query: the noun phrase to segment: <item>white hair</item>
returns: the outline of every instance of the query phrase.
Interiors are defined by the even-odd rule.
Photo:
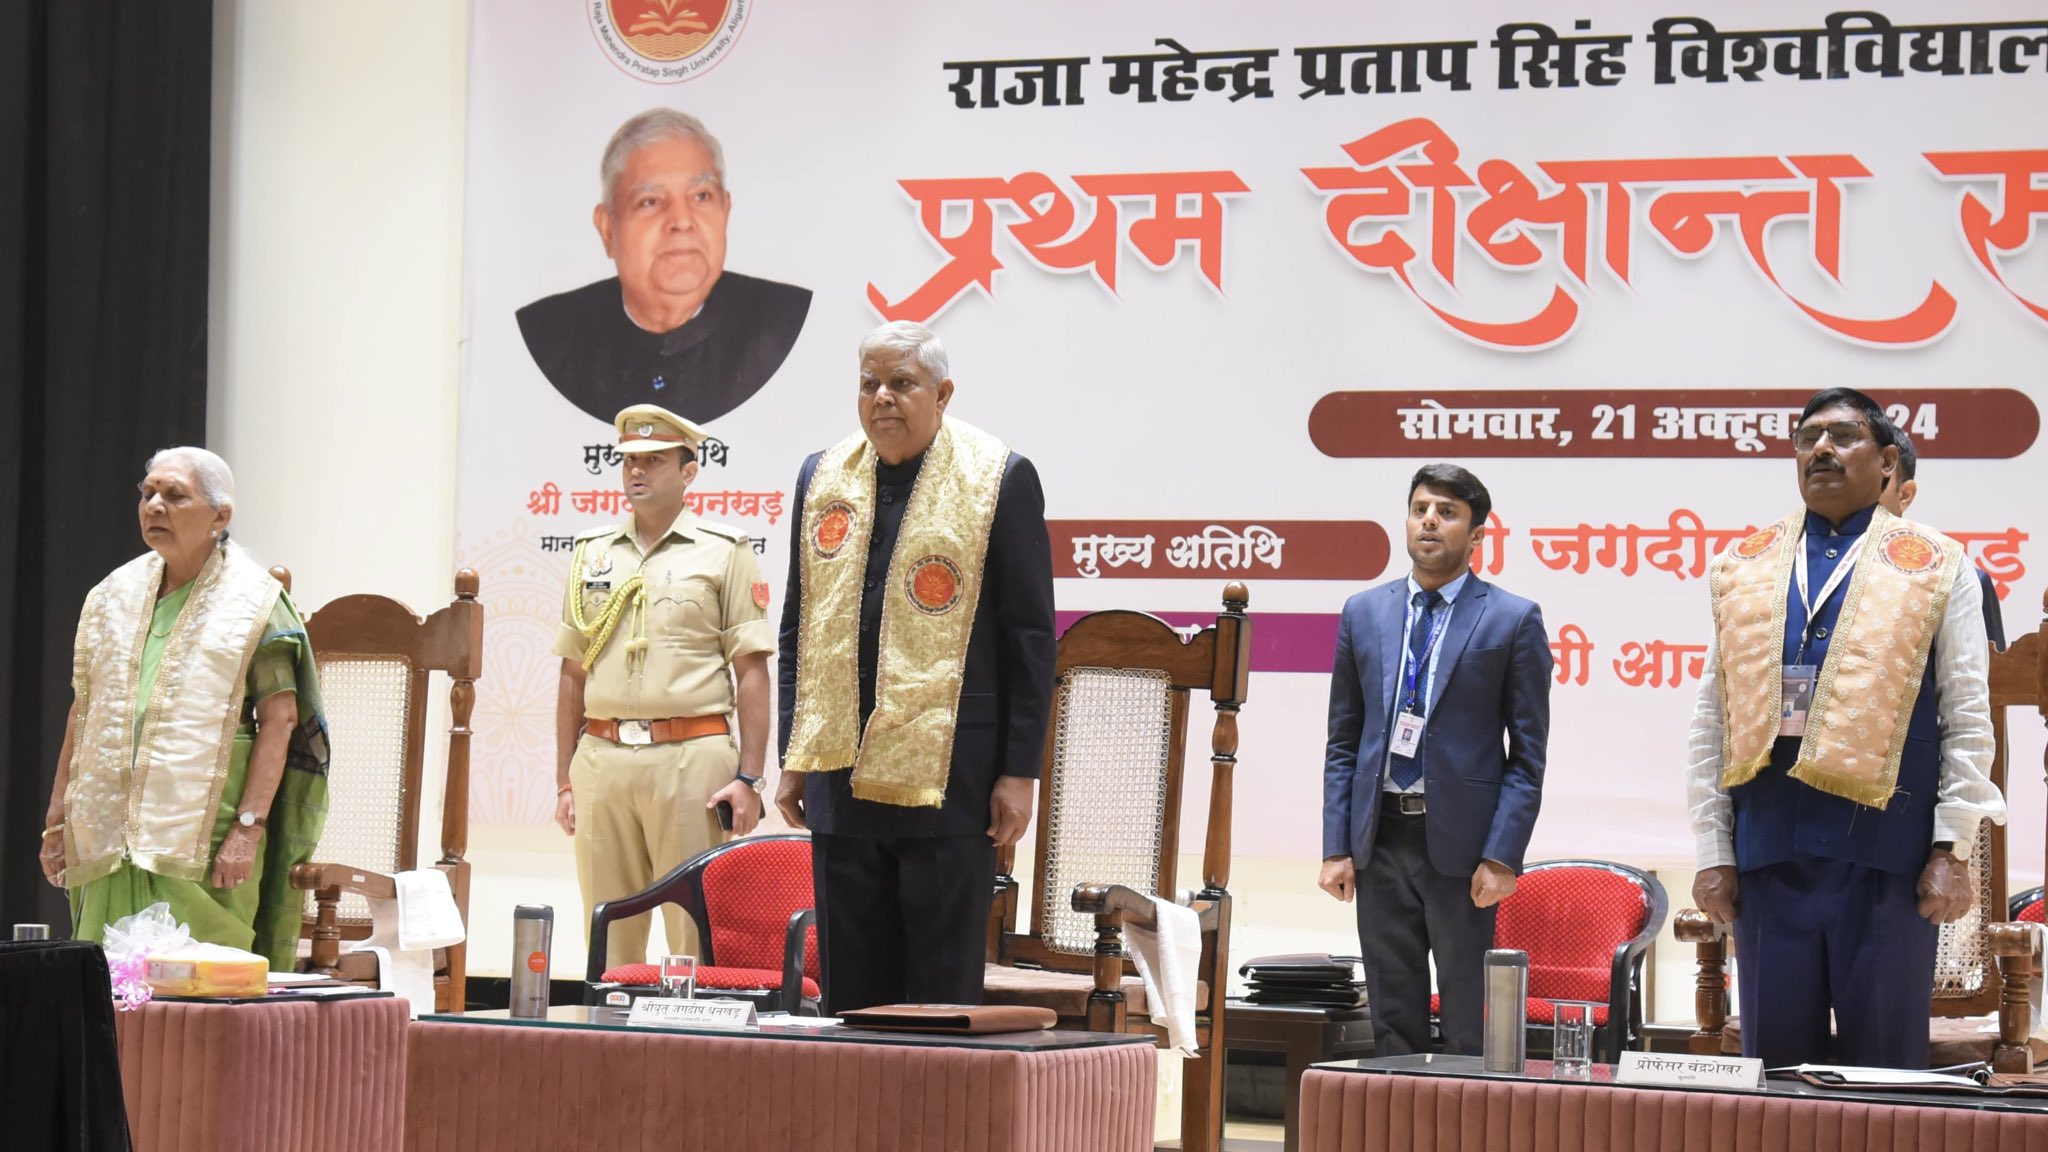
[[[722,146],[698,118],[673,109],[657,107],[638,114],[621,125],[611,138],[604,151],[600,168],[603,202],[609,209],[614,201],[616,183],[632,155],[642,148],[665,139],[689,139],[700,143],[710,154],[714,173],[721,187],[725,187],[725,168]]]
[[[226,461],[211,451],[196,446],[178,446],[157,451],[148,461],[146,472],[156,470],[161,464],[182,465],[188,468],[201,495],[213,509],[233,506],[235,494],[233,475]]]
[[[909,321],[892,321],[875,328],[863,338],[859,348],[859,358],[864,361],[872,351],[885,351],[912,354],[929,375],[934,385],[950,376],[948,355],[938,335],[923,325]]]

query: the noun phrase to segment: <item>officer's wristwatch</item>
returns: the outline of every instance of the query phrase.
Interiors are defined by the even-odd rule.
[[[756,777],[747,775],[743,773],[736,773],[736,779],[758,793],[762,791],[765,783],[765,777]]]

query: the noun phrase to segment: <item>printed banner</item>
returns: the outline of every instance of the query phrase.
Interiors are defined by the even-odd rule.
[[[1328,677],[1339,609],[1351,593],[1404,574],[1406,486],[1424,462],[1464,462],[1491,488],[1495,511],[1472,565],[1486,579],[1541,603],[1557,661],[1549,771],[1532,856],[1598,856],[1656,866],[1690,863],[1683,778],[1686,730],[1708,655],[1707,566],[1717,551],[1799,506],[1790,433],[1805,397],[1829,384],[1863,387],[1913,436],[1922,461],[1914,516],[1955,535],[1995,581],[2009,634],[2041,619],[2048,269],[2048,5],[1975,2],[1869,11],[1717,0],[1680,9],[1591,0],[1568,12],[1508,2],[1367,9],[1308,0],[833,4],[805,0],[500,0],[473,11],[458,556],[479,570],[490,620],[477,714],[473,819],[542,826],[553,814],[554,638],[572,537],[626,512],[610,416],[628,403],[661,403],[711,430],[690,508],[750,535],[780,613],[801,459],[856,430],[857,341],[885,318],[928,322],[946,340],[957,390],[951,410],[1033,458],[1044,481],[1062,623],[1095,608],[1144,609],[1190,629],[1213,617],[1230,580],[1251,588],[1255,674],[1241,722],[1235,849],[1246,856],[1316,856]],[[721,144],[722,170],[683,184],[658,140],[603,161],[613,132],[650,107],[697,116]],[[2040,774],[2016,767],[2015,875],[2041,859]],[[2020,723],[2014,765],[2040,762],[2040,726]]]

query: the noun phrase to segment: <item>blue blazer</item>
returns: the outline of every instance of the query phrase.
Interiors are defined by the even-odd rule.
[[[1486,858],[1520,871],[1539,808],[1546,754],[1553,659],[1538,605],[1473,577],[1463,586],[1443,636],[1421,744],[1429,853],[1433,866],[1446,875],[1471,875]],[[1351,596],[1342,611],[1331,690],[1324,788],[1323,856],[1349,855],[1362,870],[1370,858],[1384,786],[1383,776],[1406,638],[1407,582],[1404,578]]]

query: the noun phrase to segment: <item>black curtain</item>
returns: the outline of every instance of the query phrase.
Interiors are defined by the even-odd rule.
[[[205,442],[212,13],[211,0],[130,0],[109,4],[56,0],[0,0],[0,740],[0,924],[47,922],[59,936],[69,928],[62,894],[45,884],[36,856],[70,701],[70,660],[78,610],[89,589],[111,569],[142,551],[134,490],[148,455],[161,447]]]

